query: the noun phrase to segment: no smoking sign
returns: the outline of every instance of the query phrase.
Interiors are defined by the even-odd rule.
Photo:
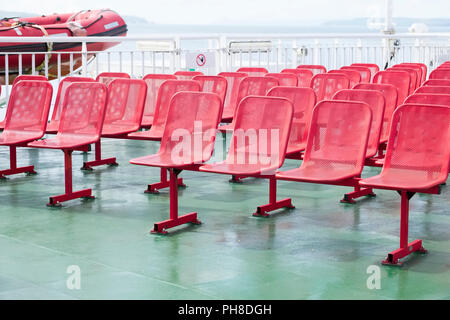
[[[196,58],[196,62],[199,67],[201,67],[205,65],[206,63],[206,58],[204,54],[198,54]]]

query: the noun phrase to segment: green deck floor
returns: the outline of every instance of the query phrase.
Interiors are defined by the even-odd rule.
[[[181,173],[189,188],[180,191],[180,212],[185,213],[197,210],[203,225],[179,227],[166,236],[149,235],[153,222],[167,219],[169,210],[169,196],[167,190],[156,196],[142,193],[147,184],[158,180],[159,169],[129,165],[129,159],[155,152],[160,144],[152,142],[117,140],[103,140],[103,156],[117,156],[120,167],[97,167],[92,173],[78,170],[86,154],[75,153],[73,159],[75,190],[92,186],[96,199],[92,201],[71,200],[60,209],[52,209],[45,206],[49,196],[63,193],[63,154],[59,150],[18,149],[19,164],[35,164],[38,176],[18,175],[0,183],[0,299],[332,299],[450,299],[450,192],[446,186],[440,196],[416,195],[411,202],[410,239],[421,238],[430,253],[426,255],[413,255],[402,268],[381,266],[381,261],[387,253],[398,246],[400,200],[396,192],[377,191],[378,198],[361,200],[355,205],[340,204],[339,200],[348,188],[279,181],[279,198],[292,197],[296,210],[281,211],[271,218],[257,218],[251,216],[257,205],[268,203],[268,181],[251,179],[242,184],[229,184],[227,176],[194,172]],[[68,265],[78,265],[81,269],[81,290],[69,290],[66,286]],[[381,289],[369,290],[365,284],[369,275],[365,272],[371,264],[381,267]],[[7,147],[0,147],[0,168],[6,168],[9,164]],[[376,175],[380,169],[371,168],[364,170],[364,176]],[[297,166],[297,161],[287,160],[284,168]]]

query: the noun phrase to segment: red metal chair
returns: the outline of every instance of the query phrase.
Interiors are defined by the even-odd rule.
[[[410,88],[411,79],[409,73],[402,71],[394,71],[381,71],[376,74],[373,79],[373,83],[384,84],[390,84],[396,87],[398,91],[397,100],[397,105],[402,104],[408,95]]]
[[[203,73],[199,71],[178,71],[174,73],[178,80],[192,80],[192,78],[199,75],[203,75]]]
[[[253,77],[249,76],[242,79],[240,83],[238,95],[237,100],[238,104],[244,98],[251,95],[260,96],[265,96],[270,89],[279,85],[278,79],[271,77],[263,76],[265,77]],[[225,125],[221,125],[218,129],[223,133],[233,131],[234,121],[232,123]]]
[[[276,175],[276,179],[283,180],[354,187],[359,190],[360,196],[372,194],[372,188],[359,188],[358,184],[367,154],[367,145],[372,119],[370,107],[365,102],[343,101],[320,101],[314,109],[302,164],[299,168],[283,171],[279,171]]]
[[[267,76],[272,77],[278,79],[279,85],[281,86],[296,87],[298,82],[298,79],[296,75],[291,73],[285,73],[268,73],[264,76]]]
[[[410,67],[399,66],[395,66],[386,70],[387,71],[403,71],[408,73],[410,77],[410,85],[408,93],[408,95],[413,93],[414,92],[416,88],[420,86],[420,77],[417,70]]]
[[[178,78],[174,75],[164,74],[147,74],[143,79],[147,85],[147,95],[145,101],[144,113],[141,125],[142,128],[150,128],[153,122],[153,121],[157,99],[158,90],[162,83],[167,80],[175,80]]]
[[[434,70],[430,73],[429,79],[441,79],[450,80],[450,66],[447,68],[438,68]]]
[[[128,134],[136,131],[140,128],[143,115],[147,86],[144,80],[130,79],[124,79],[116,78],[108,84],[108,101],[101,136],[108,138],[125,138]],[[95,160],[91,161],[87,161],[83,163],[82,170],[92,170],[94,166],[107,165],[117,166],[116,157],[102,159],[101,152],[101,138],[95,144]]]
[[[414,94],[450,94],[450,86],[423,86],[416,89],[416,90]]]
[[[310,87],[314,90],[316,95],[317,101],[328,100],[332,99],[333,95],[338,91],[344,89],[348,89],[350,82],[347,76],[343,74],[325,73],[327,74],[319,74],[315,75],[311,81]]]
[[[222,122],[231,122],[235,112],[238,103],[237,99],[238,99],[239,86],[242,79],[248,76],[246,73],[234,72],[222,72],[217,75],[226,78],[227,82],[227,91],[225,96],[223,112],[222,118]]]
[[[16,148],[25,146],[29,142],[42,138],[45,133],[45,128],[47,123],[52,96],[52,86],[47,81],[23,80],[13,86],[8,105],[5,121],[5,128],[0,137],[0,145],[9,146],[10,150],[10,169],[4,170],[0,170],[0,178],[5,178],[5,176],[21,173],[35,174],[34,166],[17,167],[17,159]]]
[[[422,86],[450,86],[450,80],[444,79],[430,79],[426,81],[425,81]]]
[[[56,149],[60,149],[64,152],[65,160],[65,194],[51,197],[47,206],[60,206],[62,202],[79,198],[93,198],[91,189],[86,189],[74,192],[72,188],[72,152],[80,147],[95,143],[100,139],[106,108],[108,98],[107,89],[103,83],[83,82],[72,83],[67,89],[65,94],[59,128],[56,137],[33,142],[28,144],[29,147]]]
[[[423,68],[421,65],[412,63],[402,63],[400,64],[395,65],[391,68],[408,68],[413,69],[416,71],[417,77],[416,88],[420,87],[425,80],[424,77],[423,72]],[[426,73],[425,76],[426,78]]]
[[[307,69],[284,69],[280,72],[283,73],[292,73],[296,75],[297,77],[297,86],[300,87],[310,87],[311,80],[314,75],[312,71]]]
[[[170,175],[170,219],[153,224],[155,225],[151,233],[166,234],[168,229],[187,223],[200,224],[195,211],[178,217],[178,175],[184,170],[195,170],[212,156],[217,126],[221,119],[222,103],[217,95],[212,93],[196,92],[178,92],[171,100],[160,148],[157,154],[138,158],[130,160],[130,164],[158,167],[165,171],[169,169]]]
[[[219,76],[196,76],[191,80],[197,81],[200,83],[202,92],[208,92],[217,94],[220,98],[222,102],[224,102],[226,93],[227,91],[227,80],[225,77]]]
[[[427,75],[428,70],[426,65],[422,63],[402,63],[399,65],[412,66],[417,66],[421,68],[421,84],[426,81]]]
[[[376,73],[378,73],[380,71],[379,66],[377,64],[365,63],[354,63],[349,66],[365,67],[370,69],[371,71],[371,78],[372,80]]]
[[[66,91],[68,86],[72,83],[77,82],[95,82],[95,80],[91,78],[87,77],[80,77],[70,76],[61,80],[59,84],[56,98],[50,122],[47,124],[46,133],[49,134],[56,134],[58,130],[59,126],[60,118],[62,110],[63,100]]]
[[[370,69],[366,67],[354,66],[345,66],[340,69],[341,70],[351,70],[359,72],[361,79],[360,77],[360,82],[363,83],[370,83],[372,78],[371,75],[371,71]]]
[[[268,212],[283,208],[292,208],[291,199],[276,201],[276,185],[275,172],[283,164],[290,134],[293,114],[293,105],[288,99],[274,97],[264,97],[248,96],[241,101],[236,112],[234,129],[227,157],[224,161],[200,166],[199,171],[231,175],[239,177],[269,178],[270,182],[270,204],[258,206],[255,216],[268,216]]]
[[[318,74],[326,73],[327,71],[327,70],[324,66],[320,65],[301,65],[297,66],[297,69],[305,69],[309,70],[313,73],[313,77],[314,76]]]
[[[372,90],[376,90],[382,92],[384,96],[385,100],[385,107],[383,125],[380,140],[381,144],[387,142],[389,131],[390,122],[394,111],[397,106],[397,100],[398,90],[395,86],[388,84],[369,84],[363,83],[365,84],[359,84],[354,87],[354,89]],[[383,148],[381,152],[385,149]]]
[[[268,73],[268,70],[266,68],[258,67],[240,67],[236,72],[246,73],[249,77],[250,76],[254,77],[263,76]]]
[[[331,70],[327,72],[330,73],[343,74],[347,76],[350,82],[349,84],[349,88],[353,88],[356,85],[361,82],[361,76],[359,72],[354,70],[338,69],[340,70]]]
[[[385,99],[382,92],[374,90],[349,89],[347,90],[341,90],[334,95],[333,100],[347,101],[364,102],[371,108],[372,116],[371,126],[367,145],[366,158],[365,165],[375,165],[373,157],[377,154],[379,149],[381,132],[383,124],[385,105]],[[365,189],[361,190],[357,184],[352,192],[345,194],[341,202],[348,203],[355,203],[354,199],[364,196],[376,196],[371,189]]]
[[[19,82],[19,81],[26,80],[44,81],[48,81],[46,77],[41,75],[18,75],[14,80],[12,86],[15,87],[13,86]],[[3,130],[5,126],[5,119],[2,121],[0,121],[0,130]],[[0,92],[1,94],[1,89]]]
[[[448,176],[450,152],[450,146],[448,142],[450,138],[450,108],[446,106],[440,106],[405,104],[396,109],[393,117],[385,161],[381,174],[360,181],[360,185],[364,187],[379,189],[396,190],[401,196],[400,243],[400,248],[388,254],[382,264],[395,265],[401,265],[399,260],[415,252],[426,252],[422,245],[422,240],[415,240],[408,243],[409,202],[416,192],[422,193],[439,194],[440,185],[446,181]]]
[[[434,105],[449,106],[450,108],[450,94],[440,94],[420,93],[415,93],[407,98],[405,101],[405,104],[417,104]]]
[[[144,131],[134,132],[127,135],[128,139],[159,141],[162,139],[164,132],[171,99],[176,93],[184,91],[201,91],[201,87],[199,82],[192,80],[168,80],[161,84],[159,89],[153,124],[149,131]],[[154,194],[159,192],[158,190],[169,187],[169,181],[167,177],[167,170],[162,168],[160,174],[160,181],[149,185],[145,192]],[[178,178],[178,186],[184,186],[182,178]]]
[[[95,80],[97,82],[103,83],[106,85],[107,85],[113,80],[116,78],[123,78],[130,79],[130,75],[126,73],[122,72],[103,72],[99,74],[98,74]]]

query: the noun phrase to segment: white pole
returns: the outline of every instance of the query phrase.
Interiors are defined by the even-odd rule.
[[[385,26],[383,32],[386,34],[391,34],[395,33],[395,30],[393,24],[393,4],[392,0],[385,0]]]

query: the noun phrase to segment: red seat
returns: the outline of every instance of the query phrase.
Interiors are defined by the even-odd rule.
[[[23,80],[13,86],[7,109],[5,121],[5,128],[0,137],[0,145],[10,146],[10,169],[0,171],[0,178],[5,178],[6,175],[11,175],[21,173],[35,173],[33,166],[21,167],[17,167],[16,147],[25,146],[29,142],[42,138],[45,132],[52,96],[52,86],[47,81]]]
[[[432,94],[450,94],[450,86],[423,86],[416,89],[415,94],[425,94],[423,93]]]
[[[59,206],[62,202],[78,198],[93,198],[91,189],[87,189],[79,191],[73,192],[72,187],[72,151],[78,148],[97,142],[100,138],[102,128],[105,115],[107,100],[108,98],[106,86],[102,83],[94,82],[78,82],[70,84],[67,88],[63,101],[63,105],[58,132],[55,137],[33,142],[28,144],[29,147],[56,149],[60,149],[64,152],[65,158],[65,194],[57,196],[50,197],[49,206]]]
[[[385,107],[383,125],[380,138],[381,143],[387,142],[389,131],[389,126],[391,119],[393,113],[397,105],[397,94],[398,90],[395,86],[388,84],[367,84],[359,84],[354,87],[354,89],[372,90],[376,90],[381,92],[385,99]]]
[[[450,66],[447,68],[438,68],[434,70],[430,73],[429,79],[441,79],[450,80]]]
[[[227,91],[227,80],[225,77],[219,76],[195,76],[192,80],[198,81],[200,83],[202,92],[206,92],[213,93],[217,94],[220,98],[222,102],[225,100],[225,96]]]
[[[390,84],[396,87],[398,91],[397,94],[397,105],[402,104],[408,95],[410,88],[410,83],[411,81],[409,73],[404,71],[394,71],[381,71],[376,74],[373,79],[373,83],[384,84]]]
[[[296,75],[291,73],[285,73],[287,72],[283,73],[268,73],[264,76],[269,76],[278,79],[279,85],[281,86],[296,87],[297,85],[298,80]]]
[[[174,73],[178,80],[192,80],[192,78],[199,75],[203,75],[203,73],[199,71],[178,71]]]
[[[284,69],[280,72],[285,73],[292,73],[296,75],[297,77],[297,86],[300,87],[310,87],[311,80],[314,75],[312,71],[307,69]]]
[[[313,77],[314,76],[318,74],[326,73],[327,71],[327,70],[324,66],[320,65],[301,65],[297,66],[297,69],[304,69],[309,70],[313,73]]]
[[[130,75],[126,73],[122,72],[103,72],[99,74],[98,75],[95,80],[95,81],[106,84],[107,85],[113,80],[116,78],[124,78],[129,79],[130,77]]]
[[[136,131],[140,128],[143,115],[147,86],[144,80],[132,79],[124,79],[116,78],[108,84],[108,101],[106,109],[106,113],[102,129],[102,137],[115,138],[124,138],[128,134]],[[92,170],[93,166],[108,165],[118,165],[115,157],[111,158],[102,159],[101,152],[101,140],[99,139],[95,144],[95,161],[87,161],[83,163],[82,170]]]
[[[201,87],[197,81],[189,80],[167,80],[162,83],[158,91],[158,94],[152,128],[147,131],[142,131],[130,133],[127,137],[131,139],[160,141],[162,137],[171,99],[175,93],[182,91],[200,91]]]
[[[361,76],[359,72],[354,70],[338,69],[340,70],[331,70],[327,72],[330,73],[343,74],[347,76],[350,82],[349,84],[349,88],[353,88],[356,85],[361,82]]]
[[[399,65],[412,66],[417,66],[421,68],[421,84],[426,81],[427,75],[427,66],[425,64],[421,63],[402,63]]]
[[[255,77],[249,76],[242,79],[239,86],[239,90],[237,100],[238,103],[244,98],[251,95],[260,96],[265,96],[270,89],[279,85],[278,79],[271,77]],[[222,132],[231,132],[233,129],[234,121],[230,124],[219,126],[219,130]]]
[[[67,88],[71,83],[78,82],[95,82],[95,80],[91,78],[85,77],[80,77],[70,76],[61,80],[59,84],[56,98],[50,122],[48,124],[46,129],[46,133],[50,134],[54,134],[58,132],[60,118],[62,109],[63,100]]]
[[[231,122],[237,105],[238,101],[239,86],[242,79],[248,76],[246,73],[234,72],[222,72],[217,75],[221,76],[227,79],[227,91],[225,96],[223,112],[222,118],[222,122]]]
[[[450,80],[444,79],[429,79],[423,83],[423,86],[450,86]]]
[[[416,88],[420,87],[425,80],[423,74],[423,68],[420,64],[408,63],[403,63],[395,65],[391,68],[407,68],[414,69],[417,75],[417,77]],[[426,73],[425,76],[426,78]]]
[[[143,79],[147,85],[147,95],[145,101],[144,113],[141,125],[142,128],[150,128],[153,122],[153,121],[157,99],[158,90],[162,83],[167,80],[175,80],[178,78],[174,75],[164,74],[147,74]]]
[[[277,172],[276,179],[284,180],[357,187],[365,163],[367,145],[372,119],[370,107],[365,102],[343,101],[320,101],[314,109],[302,164],[299,168]],[[359,189],[352,193],[354,197],[366,195],[373,195],[371,189]]]
[[[439,186],[447,180],[450,155],[450,146],[448,142],[450,138],[450,108],[446,106],[441,106],[406,104],[397,108],[393,116],[385,161],[381,174],[360,181],[360,186],[381,189],[395,190],[401,194],[400,248],[390,253],[383,263],[397,265],[401,259],[416,251],[423,252],[422,241],[418,240],[408,243],[408,229],[409,199],[417,192],[438,194]]]
[[[406,72],[409,74],[410,78],[410,85],[408,93],[408,95],[413,93],[414,92],[416,88],[420,86],[420,78],[418,73],[417,70],[410,67],[399,66],[395,66],[386,70],[387,71],[397,71],[397,70]]]
[[[178,92],[171,100],[160,148],[157,154],[129,160],[131,164],[147,166],[160,167],[164,170],[169,169],[170,175],[170,219],[155,224],[152,233],[167,233],[167,229],[186,223],[199,223],[196,212],[178,216],[178,211],[177,176],[184,169],[196,170],[197,167],[211,158],[216,134],[216,129],[221,118],[222,108],[222,103],[219,97],[215,93]]]
[[[415,93],[407,98],[405,101],[405,104],[415,104],[436,105],[441,105],[450,106],[450,94],[417,93]]]
[[[341,70],[351,70],[359,72],[360,76],[360,82],[363,83],[370,83],[371,81],[371,71],[370,69],[366,67],[356,66],[345,66],[340,69]]]
[[[315,91],[316,95],[317,101],[327,100],[332,99],[333,95],[338,91],[344,89],[348,89],[350,82],[347,76],[342,74],[326,73],[328,74],[318,74],[313,77],[310,87]]]
[[[377,64],[365,63],[354,63],[349,66],[365,67],[370,69],[371,71],[371,78],[372,80],[376,73],[378,73],[380,71],[379,66]]]
[[[12,86],[15,87],[13,86],[19,82],[19,81],[26,80],[45,81],[47,81],[47,79],[45,76],[39,75],[18,75],[14,80]],[[5,118],[4,120],[0,122],[0,130],[3,130],[5,126]],[[0,92],[1,94],[1,89]]]
[[[292,102],[294,107],[294,112],[286,155],[289,158],[295,157],[299,158],[300,153],[303,152],[306,146],[306,141],[309,128],[312,111],[316,103],[316,99],[314,91],[310,88],[288,87],[273,87],[267,94],[267,96],[286,98]]]
[[[230,147],[225,161],[204,165],[199,168],[200,171],[234,175],[240,177],[261,177],[270,179],[270,204],[259,207],[254,215],[267,216],[267,212],[285,207],[292,208],[291,199],[276,201],[276,187],[275,172],[284,162],[291,126],[293,114],[293,105],[288,99],[274,97],[264,97],[248,96],[241,101],[237,109],[234,121],[234,129]]]
[[[246,73],[247,75],[252,77],[263,76],[268,73],[268,70],[264,68],[260,67],[240,67],[236,72]]]

